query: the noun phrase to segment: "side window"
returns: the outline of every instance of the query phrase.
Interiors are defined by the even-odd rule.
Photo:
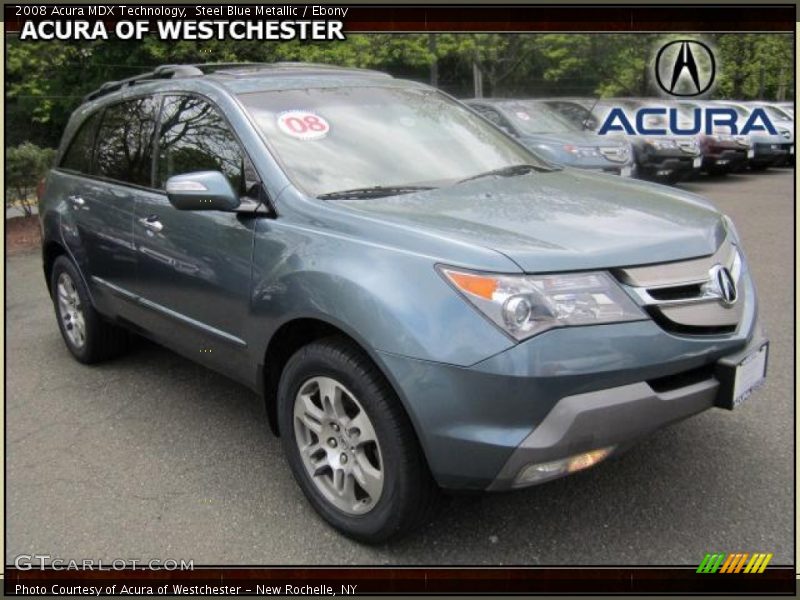
[[[100,113],[95,113],[84,121],[73,138],[59,165],[62,168],[85,174],[90,174],[93,146],[97,125],[99,121]]]
[[[168,178],[174,175],[209,170],[222,172],[229,180],[234,190],[245,196],[256,182],[255,171],[225,120],[214,106],[205,100],[194,96],[167,96],[165,100],[158,132],[158,149],[157,186],[163,190]]]
[[[479,112],[486,118],[507,133],[513,133],[513,129],[507,121],[495,110],[491,108],[480,106],[482,107],[477,107]]]
[[[569,103],[560,103],[556,105],[556,109],[572,123],[583,129],[587,124],[591,128],[596,127],[596,121],[589,110],[575,104]]]
[[[127,101],[109,106],[104,111],[98,132],[94,160],[94,173],[108,178],[143,186],[151,186],[152,147],[155,122],[157,117],[158,101],[150,97]]]

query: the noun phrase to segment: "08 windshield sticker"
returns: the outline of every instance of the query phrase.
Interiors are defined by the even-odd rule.
[[[288,110],[280,113],[277,117],[277,124],[281,132],[291,137],[305,141],[322,139],[327,136],[330,130],[330,126],[326,119],[319,115],[309,111],[301,110]]]
[[[516,113],[515,111],[515,116],[521,120],[526,121],[530,120],[530,116],[527,112],[521,111],[517,111]]]

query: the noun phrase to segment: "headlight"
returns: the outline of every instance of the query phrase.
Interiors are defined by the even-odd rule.
[[[597,148],[589,146],[577,146],[569,144],[563,146],[564,150],[576,156],[585,157],[598,156]]]
[[[498,275],[459,271],[448,267],[439,269],[449,282],[474,306],[500,328],[519,341],[555,327],[589,325],[647,319],[646,315],[606,272],[540,275]]]

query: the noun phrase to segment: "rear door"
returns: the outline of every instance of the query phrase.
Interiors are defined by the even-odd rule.
[[[126,314],[135,275],[136,253],[133,241],[133,223],[135,202],[138,195],[152,194],[152,155],[153,137],[158,107],[154,97],[142,97],[109,105],[88,119],[79,131],[60,166],[64,174],[64,199],[68,206],[69,223],[63,229],[65,239],[81,265],[100,309],[107,313]]]
[[[149,308],[146,327],[164,338],[164,342],[204,363],[235,375],[236,367],[243,367],[246,350],[243,331],[249,313],[254,217],[233,212],[176,210],[169,202],[164,190],[167,179],[174,175],[210,170],[223,172],[240,195],[256,194],[260,184],[250,161],[228,123],[219,110],[206,99],[192,95],[168,95],[164,99],[157,136],[156,176],[155,185],[161,193],[139,198],[135,206],[134,237],[138,255],[136,292]]]

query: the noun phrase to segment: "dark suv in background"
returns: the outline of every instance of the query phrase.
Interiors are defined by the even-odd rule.
[[[700,170],[703,161],[699,144],[695,138],[683,136],[647,136],[608,134],[604,136],[611,139],[620,138],[628,140],[633,148],[636,170],[640,176],[664,182],[673,183],[683,180]],[[632,114],[643,104],[640,100],[605,98],[601,99],[581,98],[550,98],[541,100],[547,105],[569,119],[576,125],[593,130],[600,127],[609,111],[615,107],[622,107],[628,114]]]

